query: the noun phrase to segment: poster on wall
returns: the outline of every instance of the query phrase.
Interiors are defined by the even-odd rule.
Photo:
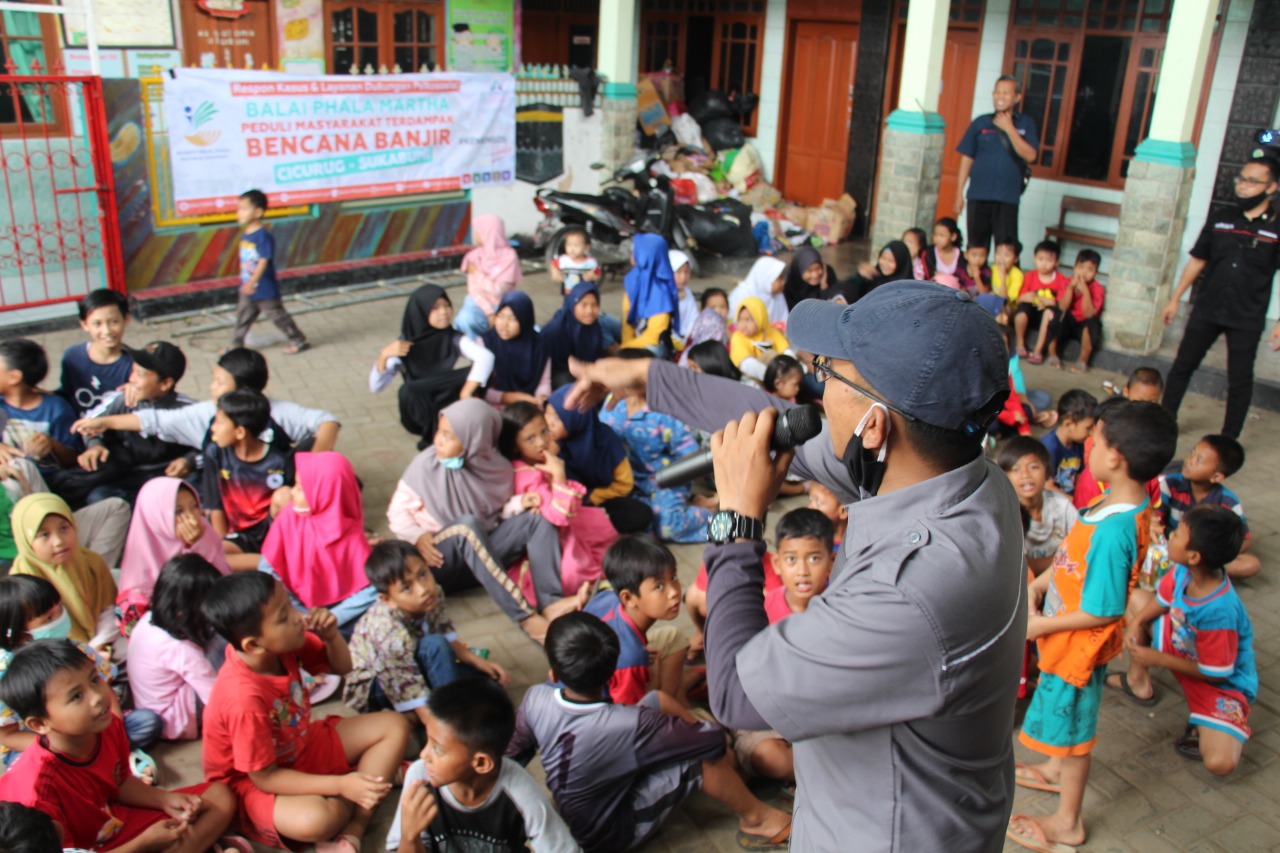
[[[448,68],[463,71],[503,73],[514,73],[518,62],[518,41],[516,31],[515,0],[449,0],[447,7],[448,39]]]
[[[325,72],[325,48],[323,24],[323,0],[276,0],[277,45],[282,70],[291,73],[311,74],[318,75]]]
[[[92,0],[97,41],[100,47],[171,47],[175,45],[175,38],[170,0]],[[70,47],[81,47],[87,45],[86,20],[83,14],[64,15],[64,43]]]
[[[457,73],[301,77],[284,73],[214,69],[182,69],[164,79],[164,100],[175,208],[182,216],[235,210],[238,195],[253,187],[265,191],[274,204],[300,204],[468,189],[475,186],[513,183],[515,168],[515,79],[505,74]]]

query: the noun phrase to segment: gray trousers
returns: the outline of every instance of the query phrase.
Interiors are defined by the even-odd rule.
[[[445,592],[482,585],[504,614],[519,623],[564,596],[560,570],[561,556],[558,530],[537,512],[525,512],[503,522],[491,532],[486,532],[476,516],[468,515],[458,518],[435,534],[433,542],[444,558],[444,565],[433,571]],[[522,554],[527,554],[538,601],[531,603],[523,595],[517,583],[507,575],[506,567]]]
[[[305,336],[298,327],[279,298],[253,300],[246,294],[240,292],[236,313],[236,321],[232,339],[234,347],[242,346],[254,321],[262,312],[286,336],[290,343],[295,345],[307,342]]]

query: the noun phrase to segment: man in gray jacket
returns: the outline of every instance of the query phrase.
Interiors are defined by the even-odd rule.
[[[712,711],[730,727],[775,730],[793,743],[798,789],[792,849],[808,851],[1000,851],[1014,791],[1012,736],[1014,706],[1025,641],[1027,606],[1019,506],[1007,477],[981,454],[981,438],[1008,393],[1006,349],[994,321],[962,293],[924,282],[901,282],[874,292],[851,307],[807,300],[792,312],[787,332],[796,347],[815,354],[828,421],[823,433],[792,453],[769,454],[778,400],[735,383],[686,371],[668,363],[606,360],[585,368],[572,398],[589,404],[606,390],[646,384],[649,406],[705,430],[724,429],[712,441],[721,509],[710,525],[707,651]],[[789,466],[793,474],[821,482],[852,505],[840,564],[827,590],[802,613],[769,627],[763,607],[763,517]]]

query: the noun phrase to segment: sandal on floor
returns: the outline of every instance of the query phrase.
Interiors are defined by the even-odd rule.
[[[308,342],[305,341],[297,344],[292,344],[284,348],[282,352],[289,355],[301,353],[308,350],[313,346]]]
[[[129,759],[129,768],[131,775],[148,786],[154,787],[158,785],[158,766],[152,757],[145,752],[135,749],[130,752]]]
[[[1048,840],[1040,823],[1031,816],[1023,814],[1018,814],[1011,817],[1009,826],[1006,831],[1007,838],[1022,847],[1041,853],[1076,853],[1077,848],[1068,844]],[[1020,819],[1031,825],[1032,830],[1026,833],[1015,831],[1013,824]]]
[[[1021,787],[1053,793],[1060,794],[1061,790],[1060,784],[1051,782],[1039,769],[1031,765],[1016,763],[1015,768],[1015,784]],[[1026,776],[1018,775],[1022,772],[1026,772]]]
[[[746,850],[783,850],[788,848],[792,829],[792,822],[788,821],[785,827],[772,837],[768,837],[750,834],[741,830],[737,831],[737,843],[740,848]]]
[[[1132,689],[1127,677],[1127,672],[1108,673],[1104,682],[1105,687],[1120,693],[1126,697],[1130,702],[1141,707],[1148,708],[1156,706],[1159,701],[1154,692],[1154,683],[1152,686],[1153,692],[1150,697],[1140,697]],[[1116,674],[1119,678],[1118,684],[1113,682],[1111,677]]]
[[[1193,760],[1202,761],[1202,754],[1200,750],[1198,728],[1193,725],[1188,725],[1185,730],[1183,736],[1175,742],[1175,749],[1183,756]]]
[[[1081,361],[1077,361],[1070,369],[1073,374],[1083,374],[1088,372],[1090,368],[1087,364]]]
[[[1044,358],[1042,355],[1034,353],[1027,357],[1028,362],[1033,365],[1040,365],[1044,364]]]
[[[1062,367],[1061,360],[1055,356],[1051,356],[1045,362],[1048,367],[1060,370]]]

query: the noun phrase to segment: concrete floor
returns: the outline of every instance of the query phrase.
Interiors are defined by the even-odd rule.
[[[1280,812],[1275,803],[1280,785],[1280,687],[1280,588],[1275,580],[1280,551],[1275,484],[1280,478],[1280,416],[1264,412],[1252,416],[1242,438],[1250,456],[1246,468],[1229,481],[1247,508],[1255,553],[1264,561],[1264,573],[1239,588],[1253,619],[1261,691],[1250,721],[1255,737],[1245,746],[1243,765],[1233,777],[1221,781],[1175,753],[1172,743],[1185,723],[1185,706],[1170,676],[1159,677],[1160,704],[1153,709],[1139,709],[1108,694],[1103,706],[1099,742],[1084,806],[1091,851],[1280,851]],[[367,526],[386,533],[385,509],[400,474],[414,454],[414,439],[400,428],[394,390],[375,397],[368,392],[367,373],[381,346],[397,336],[404,299],[391,299],[302,315],[298,320],[315,347],[292,358],[279,353],[284,342],[270,325],[256,329],[251,344],[263,348],[273,367],[270,395],[333,411],[344,424],[337,448],[350,456],[365,485],[363,496]],[[512,671],[512,697],[518,702],[526,687],[547,677],[545,655],[478,590],[450,597],[451,615],[468,644],[492,649],[492,657]],[[736,851],[733,814],[700,794],[680,809],[647,851]],[[179,329],[203,324],[203,319],[132,324],[127,341],[138,346],[155,339],[173,339],[185,349],[190,364],[180,390],[205,399],[215,352],[230,338],[227,332],[178,337]],[[166,786],[186,785],[200,778],[199,744],[162,745],[154,750]],[[1201,434],[1218,431],[1222,403],[1191,395],[1182,408],[1180,453],[1186,453]],[[1057,394],[1078,386],[1099,395],[1102,380],[1124,378],[1098,371],[1083,376],[1028,365],[1027,384]],[[559,304],[554,283],[544,274],[529,275],[523,287],[535,297],[540,319],[547,320]],[[1054,797],[1019,789],[1014,811],[1043,815],[1054,808]],[[381,849],[395,803],[382,805],[364,845],[365,853]],[[675,545],[681,581],[691,583],[698,569],[701,547]],[[841,275],[866,255],[865,242],[828,250]],[[82,339],[78,330],[39,335],[55,364],[64,347]],[[619,311],[621,286],[617,280],[605,284],[605,308]],[[701,279],[694,287],[732,286],[732,279]],[[347,713],[339,703],[320,706],[317,713]],[[776,789],[764,787],[760,794],[777,804]],[[692,626],[683,612],[677,624],[688,631]],[[1032,757],[1019,747],[1019,760]]]

